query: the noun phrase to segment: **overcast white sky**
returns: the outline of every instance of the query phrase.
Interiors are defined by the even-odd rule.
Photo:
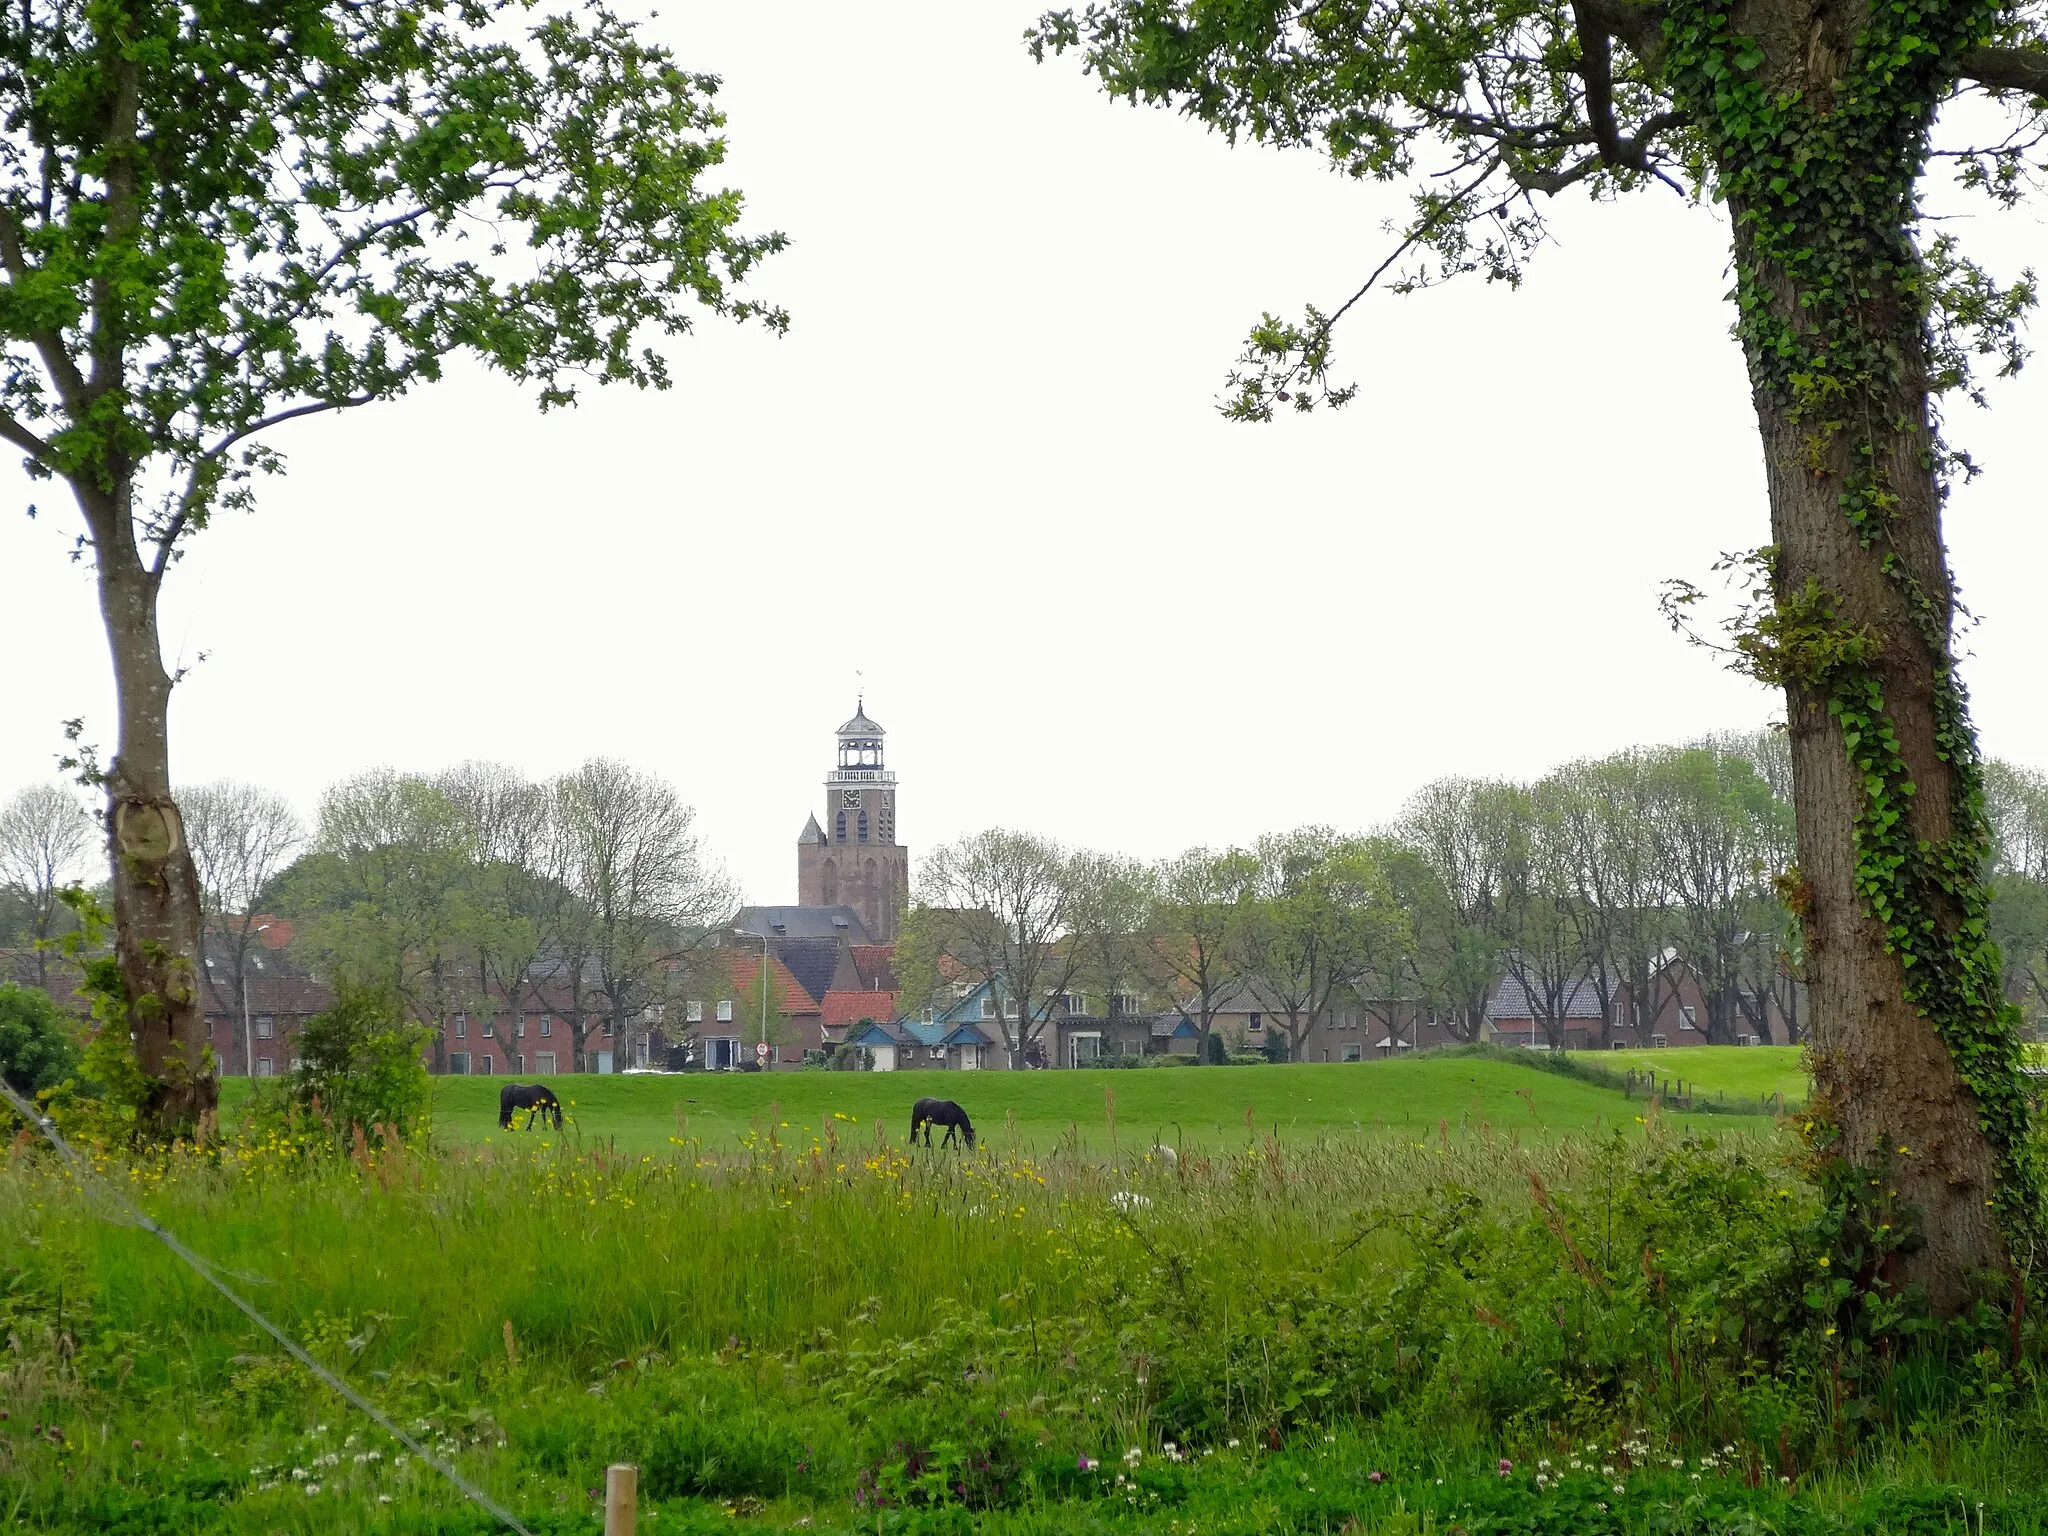
[[[1722,220],[1667,196],[1559,208],[1558,239],[1519,294],[1474,284],[1364,304],[1342,334],[1342,363],[1364,387],[1349,410],[1257,428],[1226,424],[1212,407],[1243,333],[1260,312],[1336,302],[1379,255],[1396,194],[1335,179],[1314,156],[1234,150],[1171,115],[1110,105],[1070,60],[1035,68],[1019,42],[1036,4],[908,2],[882,12],[817,0],[668,6],[652,25],[689,66],[725,77],[733,183],[746,191],[753,226],[793,237],[754,285],[794,313],[786,339],[712,325],[672,350],[679,386],[661,396],[591,390],[579,410],[542,417],[518,389],[466,370],[413,399],[292,431],[290,475],[196,543],[167,590],[167,649],[196,668],[173,706],[174,767],[184,781],[231,775],[274,785],[310,810],[325,782],[377,763],[427,770],[476,756],[547,774],[606,753],[669,776],[699,809],[707,841],[758,901],[794,900],[793,848],[862,675],[901,782],[901,831],[914,850],[996,823],[1149,856],[1310,821],[1366,827],[1442,773],[1533,775],[1557,761],[1769,719],[1774,701],[1665,630],[1657,586],[1768,537],[1758,450],[1729,320]],[[2048,764],[2042,693],[2046,364],[1955,425],[1989,471],[1952,504],[1948,534],[1977,628],[1968,673],[1988,751]],[[75,512],[10,469],[0,473],[0,792],[48,774],[69,715],[111,743],[107,665],[86,569],[65,563]],[[2040,260],[2042,226],[2028,214],[1971,233],[2009,266]]]

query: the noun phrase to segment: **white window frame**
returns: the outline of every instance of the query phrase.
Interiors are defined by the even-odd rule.
[[[540,1075],[555,1075],[557,1071],[556,1058],[556,1052],[550,1051],[537,1053],[535,1059],[535,1074]]]
[[[702,1023],[704,1016],[704,1005],[702,1000],[687,1000],[685,1006],[685,1019],[687,1023]]]
[[[716,1021],[722,1023],[729,1023],[733,1021],[735,1003],[730,999],[722,999],[717,1002],[716,1015]]]

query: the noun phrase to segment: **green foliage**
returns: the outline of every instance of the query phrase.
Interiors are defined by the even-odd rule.
[[[76,1065],[79,1053],[72,1024],[46,992],[0,983],[0,1076],[19,1093],[32,1095],[55,1087]]]
[[[429,1040],[426,1029],[409,1021],[394,993],[344,986],[329,1009],[308,1019],[297,1036],[298,1063],[289,1078],[279,1084],[281,1102],[261,1107],[258,1118],[276,1120],[285,1104],[328,1125],[344,1141],[352,1140],[359,1131],[372,1137],[387,1133],[408,1141],[426,1133],[430,1118],[433,1083],[421,1058]]]

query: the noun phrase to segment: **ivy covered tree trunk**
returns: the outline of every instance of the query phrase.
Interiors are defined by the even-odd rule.
[[[1801,925],[1812,1001],[1813,1125],[1823,1157],[1859,1170],[1841,1186],[1901,1240],[1894,1277],[1923,1285],[1937,1313],[1958,1311],[1984,1273],[2007,1270],[2032,1238],[2038,1190],[2028,1150],[2017,1019],[2003,1002],[1996,951],[1986,936],[1988,835],[1978,755],[1951,644],[1953,593],[1941,534],[1942,452],[1930,413],[1929,269],[1909,236],[1929,125],[1959,52],[1976,41],[1986,13],[1967,6],[1937,17],[1880,0],[1674,9],[1666,23],[1675,85],[1709,131],[1733,219],[1739,320],[1765,454],[1774,541],[1759,560],[1771,603],[1743,643],[1760,675],[1785,687],[1795,789],[1798,870],[1785,891]]]

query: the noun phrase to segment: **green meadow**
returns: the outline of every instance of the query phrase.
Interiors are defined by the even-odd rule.
[[[1449,1132],[1478,1131],[1537,1138],[1635,1125],[1648,1110],[1643,1096],[1548,1069],[1530,1058],[1449,1051],[1368,1063],[1076,1071],[951,1073],[840,1073],[811,1070],[734,1074],[570,1075],[545,1079],[563,1099],[571,1141],[640,1153],[670,1150],[679,1142],[730,1152],[752,1133],[805,1142],[831,1125],[900,1142],[907,1133],[912,1102],[924,1095],[957,1099],[992,1145],[1043,1155],[1072,1142],[1098,1156],[1153,1144],[1216,1149],[1270,1136],[1287,1143],[1360,1136],[1416,1140]],[[1806,1095],[1796,1049],[1755,1048],[1637,1052],[1626,1064],[1696,1084],[1699,1097],[1755,1101],[1782,1089],[1789,1105]],[[436,1080],[435,1131],[453,1145],[481,1145],[498,1139],[497,1096],[507,1078],[446,1077]],[[1669,1115],[1678,1124],[1709,1123],[1723,1132],[1769,1122],[1754,1115]],[[1616,1056],[1598,1056],[1587,1065],[1615,1071]],[[230,1084],[229,1109],[242,1097]]]

